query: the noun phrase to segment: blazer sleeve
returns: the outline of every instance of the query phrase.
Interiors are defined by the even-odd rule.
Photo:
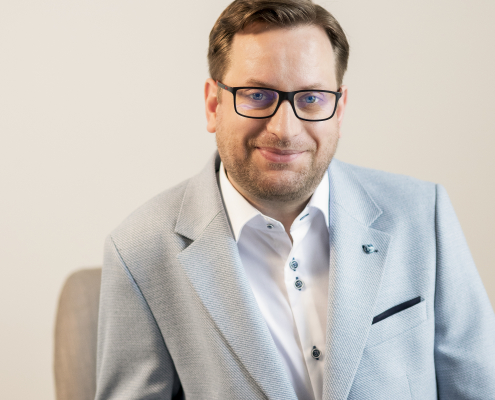
[[[445,189],[437,184],[436,203],[436,220],[437,260],[435,306],[435,363],[437,378],[438,398],[442,400],[495,399],[495,315],[472,258],[459,223]]]
[[[129,399],[169,399],[182,397],[180,382],[172,360],[155,319],[141,291],[119,253],[111,236],[106,239],[100,296],[97,353],[97,385],[96,400]]]

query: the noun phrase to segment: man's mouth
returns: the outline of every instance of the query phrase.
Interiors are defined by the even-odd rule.
[[[270,147],[256,147],[256,148],[264,158],[271,162],[278,163],[288,163],[296,159],[305,152],[301,150],[281,149]]]

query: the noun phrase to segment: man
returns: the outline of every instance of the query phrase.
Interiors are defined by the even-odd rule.
[[[495,318],[445,190],[438,185],[345,164],[334,159],[347,99],[347,89],[342,83],[350,47],[339,24],[327,11],[308,0],[236,0],[223,12],[210,34],[209,64],[211,76],[204,88],[208,131],[216,133],[218,153],[199,175],[155,197],[127,218],[107,239],[102,281],[98,347],[98,378],[97,399],[432,399],[495,399]]]

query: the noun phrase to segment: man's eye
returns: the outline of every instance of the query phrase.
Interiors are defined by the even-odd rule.
[[[254,100],[258,100],[256,101],[263,100],[264,96],[263,93],[254,93],[249,96]]]
[[[314,103],[318,101],[317,97],[310,95],[312,96],[307,96],[302,100],[305,101],[307,103]]]

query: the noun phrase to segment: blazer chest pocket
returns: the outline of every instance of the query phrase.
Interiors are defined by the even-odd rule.
[[[419,325],[427,319],[426,304],[426,300],[419,297],[393,307],[385,312],[379,314],[374,318],[374,322],[371,326],[366,345],[368,348],[379,344],[395,337]]]

